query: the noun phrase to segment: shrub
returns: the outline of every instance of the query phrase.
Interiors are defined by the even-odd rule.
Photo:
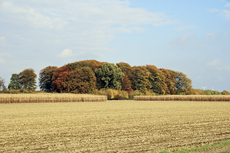
[[[229,93],[227,90],[225,90],[220,93],[223,95],[230,95],[230,91]]]
[[[134,99],[134,96],[139,96],[144,95],[141,91],[137,90],[132,90],[134,91],[129,92],[129,99],[132,100]]]
[[[106,95],[109,100],[125,100],[129,99],[129,93],[126,91],[111,89],[102,89],[100,90],[95,90],[93,94],[98,95]]]

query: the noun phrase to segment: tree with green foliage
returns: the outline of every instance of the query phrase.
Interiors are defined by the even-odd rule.
[[[18,81],[20,85],[23,88],[21,89],[25,89],[31,91],[32,91],[36,89],[36,79],[37,75],[35,73],[33,69],[26,69],[24,70],[18,74]]]
[[[2,91],[6,90],[5,84],[5,80],[4,79],[0,77],[0,91]]]
[[[54,88],[52,83],[52,79],[54,71],[56,71],[58,68],[55,66],[49,66],[45,68],[40,71],[39,76],[39,85],[41,90],[51,92],[49,91],[54,91]]]
[[[14,73],[14,75],[13,73],[10,79],[10,82],[8,86],[9,91],[10,90],[14,90],[21,89],[20,83],[19,82],[18,75]]]
[[[191,79],[187,78],[187,76],[181,72],[176,72],[176,79],[175,79],[176,81],[175,86],[177,90],[177,94],[191,94],[193,91],[192,87],[192,83]]]
[[[150,74],[149,80],[151,84],[152,87],[150,88],[154,93],[163,94],[163,95],[166,94],[167,86],[165,82],[165,77],[163,73],[163,72],[158,69],[157,68],[156,66],[152,65],[146,65],[147,70],[151,73]]]
[[[109,63],[103,63],[103,65],[102,63],[98,69],[97,67],[94,71],[97,79],[97,88],[100,89],[104,88],[105,89],[110,89],[108,88],[120,90],[122,86],[121,85],[121,80],[123,79],[124,75],[124,74],[120,68],[116,65]]]
[[[132,68],[132,73],[133,79],[132,86],[134,90],[139,90],[144,93],[146,93],[147,90],[151,90],[149,89],[152,88],[151,84],[149,80],[149,78],[151,74],[145,67],[141,66],[135,66],[133,67]]]
[[[95,74],[91,68],[89,67],[82,67],[80,68],[75,70],[70,73],[66,80],[67,84],[67,92],[82,93],[89,93],[95,90],[96,86],[96,79]]]

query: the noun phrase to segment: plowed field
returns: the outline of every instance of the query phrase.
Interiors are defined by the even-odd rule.
[[[93,152],[159,152],[163,149],[168,150],[175,150],[183,148],[197,147],[215,142],[230,141],[230,102],[213,102],[163,101],[160,102],[156,101],[107,101],[109,102],[70,103],[32,103],[10,104],[0,104],[0,152]]]

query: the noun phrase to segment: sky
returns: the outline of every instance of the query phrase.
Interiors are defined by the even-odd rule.
[[[132,66],[154,65],[160,68],[170,69],[184,73],[192,80],[192,84],[195,89],[211,89],[219,91],[230,90],[230,0],[195,0],[191,1],[171,0],[57,0],[0,0],[0,75],[6,82],[7,87],[12,73],[19,73],[25,69],[32,68],[39,77],[39,71],[48,66],[60,66],[77,61],[94,59],[103,62],[116,63],[123,62],[128,63]]]

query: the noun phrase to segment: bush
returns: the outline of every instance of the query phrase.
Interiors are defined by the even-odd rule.
[[[223,95],[230,95],[230,92],[229,92],[225,90],[220,93]]]
[[[112,89],[103,89],[99,90],[95,90],[93,94],[98,95],[106,95],[109,100],[125,100],[129,99],[129,95],[127,91],[118,90]]]
[[[141,91],[137,90],[132,90],[134,91],[129,92],[129,99],[132,100],[134,99],[134,96],[139,96],[144,95]]]
[[[223,92],[222,93],[218,91],[210,90],[204,90],[198,89],[194,89],[194,94],[197,95],[221,95]]]

